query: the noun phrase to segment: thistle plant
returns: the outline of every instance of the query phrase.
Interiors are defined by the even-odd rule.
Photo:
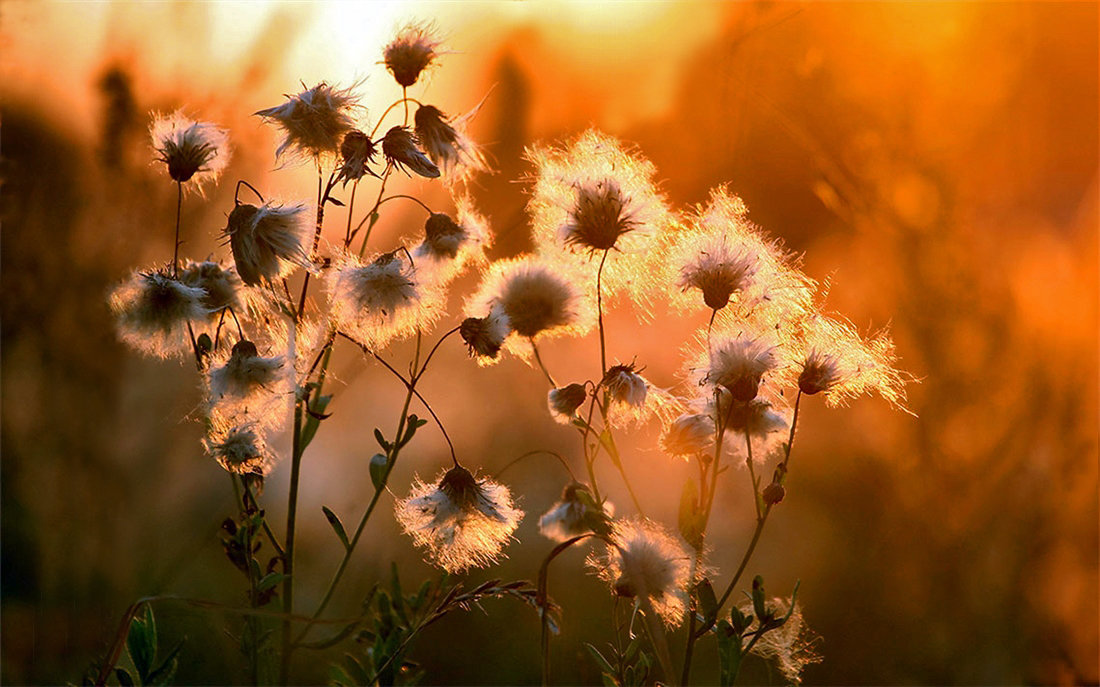
[[[846,320],[822,311],[815,282],[800,271],[797,260],[750,222],[744,202],[722,187],[703,206],[677,211],[660,190],[657,169],[635,149],[594,129],[563,143],[532,147],[529,209],[535,252],[488,262],[492,233],[468,186],[489,166],[465,128],[481,103],[464,115],[408,96],[425,70],[438,66],[441,45],[427,26],[404,28],[381,55],[401,95],[375,119],[359,105],[358,88],[320,82],[255,113],[282,136],[274,157],[281,165],[306,164],[318,171],[314,200],[268,198],[258,185],[239,179],[222,235],[228,255],[181,262],[183,188],[209,188],[227,167],[228,132],[178,114],[153,118],[153,152],[178,188],[172,261],[137,271],[109,295],[121,339],[145,355],[191,360],[203,388],[204,451],[229,475],[237,511],[223,523],[222,546],[245,587],[237,635],[251,682],[290,682],[295,654],[353,641],[365,649],[332,671],[338,683],[393,684],[413,681],[417,674],[407,656],[416,635],[444,615],[494,597],[519,599],[538,612],[543,683],[551,680],[550,639],[563,613],[549,598],[551,562],[573,546],[588,546],[587,567],[616,601],[611,651],[588,647],[608,684],[688,684],[697,642],[714,640],[721,658],[720,683],[732,685],[747,654],[773,659],[791,682],[817,657],[794,590],[788,599],[764,600],[762,579],[754,578],[748,608],[736,598],[770,515],[785,499],[803,396],[822,395],[831,408],[870,392],[904,409],[906,375],[896,369],[893,347],[886,333],[865,339]],[[461,339],[478,365],[523,361],[539,371],[550,416],[580,439],[578,454],[566,457],[537,447],[523,456],[552,455],[569,475],[559,498],[539,519],[539,531],[555,544],[532,574],[538,582],[492,580],[470,588],[450,576],[493,565],[506,554],[524,514],[506,481],[469,460],[481,447],[456,446],[419,386],[438,350]],[[299,492],[309,473],[308,449],[330,413],[330,364],[339,345],[386,371],[405,392],[390,433],[378,428],[360,441],[380,447],[370,461],[371,488],[352,528],[328,506],[321,510],[343,552],[314,608],[296,605]],[[326,614],[357,553],[369,548],[365,527],[393,491],[393,521],[443,574],[412,595],[402,591],[395,565],[390,591],[373,590],[354,618],[331,632]],[[625,301],[662,337],[660,317],[697,312],[707,323],[680,341],[685,357],[680,376],[663,387],[651,380],[636,351],[608,349],[609,304]],[[659,427],[665,460],[690,464],[675,527],[647,518],[647,494],[630,479],[636,458],[623,452],[618,436],[625,428]],[[716,568],[708,542],[720,482],[740,480],[755,528],[735,571]],[[448,443],[450,462],[431,480],[391,485],[394,468],[427,420],[410,411],[416,402]],[[598,336],[598,354],[585,379],[556,376],[540,352],[557,338]],[[424,211],[422,229],[382,246],[373,231],[391,202],[411,203]],[[132,607],[98,676],[132,683],[134,676],[117,665],[128,633],[147,632],[153,617],[130,623],[155,597]],[[416,176],[447,190],[453,207],[432,207],[419,197],[386,192],[394,175]],[[264,480],[274,470],[289,470],[285,524],[268,521]],[[447,311],[448,291],[460,274],[473,270],[481,279],[458,313]],[[599,476],[606,460],[631,501],[615,509]],[[273,449],[272,435],[286,428],[292,436],[289,456]],[[392,344],[413,341],[408,364],[391,361]],[[344,227],[326,226],[326,209],[347,208]],[[373,200],[355,207],[361,184]]]

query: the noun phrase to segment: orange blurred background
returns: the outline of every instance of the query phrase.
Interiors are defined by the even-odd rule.
[[[721,182],[746,199],[753,220],[801,254],[809,276],[830,283],[828,305],[863,327],[891,323],[903,367],[923,381],[909,389],[914,419],[870,398],[836,411],[811,402],[800,422],[799,454],[787,494],[751,565],[777,594],[799,578],[807,622],[824,637],[824,662],[806,669],[808,684],[1096,684],[1098,676],[1098,178],[1098,9],[1095,3],[558,3],[5,3],[0,6],[3,86],[2,403],[2,674],[7,684],[74,682],[104,651],[123,609],[138,596],[167,592],[240,603],[241,584],[217,545],[218,525],[234,511],[228,481],[200,449],[199,389],[188,366],[139,358],[116,341],[104,294],[133,268],[165,259],[176,192],[150,164],[147,113],[180,108],[229,128],[236,154],[220,187],[183,205],[189,256],[215,253],[237,177],[283,197],[309,199],[316,183],[308,167],[275,168],[275,133],[250,114],[313,82],[358,83],[365,107],[375,116],[400,94],[378,60],[394,29],[410,19],[432,19],[446,40],[441,65],[409,94],[461,113],[492,92],[472,127],[497,169],[473,190],[496,232],[495,258],[527,250],[523,147],[595,126],[641,147],[678,208],[700,202]],[[375,451],[368,428],[392,426],[400,389],[376,367],[338,348],[338,397],[303,465],[301,534],[299,604],[312,607],[340,553],[320,511],[322,503],[354,520],[371,491],[365,458]],[[483,370],[457,344],[444,349],[424,388],[468,463],[493,471],[531,447],[575,452],[575,437],[547,417],[542,376],[515,359]],[[413,648],[432,682],[511,684],[538,680],[538,620],[529,609],[499,602],[435,625]],[[599,676],[580,643],[606,641],[610,598],[575,553],[556,564],[551,591],[564,608],[563,633],[554,643],[556,682],[597,684]],[[241,682],[243,660],[220,629],[235,619],[166,605],[157,616],[167,638],[187,636],[179,683]],[[527,460],[506,477],[528,514],[502,567],[470,576],[532,579],[549,548],[535,524],[563,486],[558,467]],[[674,383],[681,341],[665,335],[706,324],[701,318],[639,326],[626,307],[610,319],[609,348],[618,359],[638,358],[658,385]],[[432,575],[384,509],[373,521],[339,600],[349,609],[396,558],[410,587]],[[654,430],[629,438],[630,466],[660,519],[673,524],[685,466],[659,454]],[[728,575],[753,527],[745,485],[730,479],[715,519],[713,564]],[[432,475],[446,461],[446,445],[426,426],[390,481],[399,494],[414,473]],[[592,337],[547,346],[550,369],[586,374],[597,348]],[[380,227],[392,241],[417,231],[415,211],[391,206]],[[265,496],[272,522],[282,522],[286,465],[269,477]],[[409,180],[393,189],[447,205],[439,185]],[[324,682],[325,661],[301,659],[295,671],[302,682]],[[717,660],[705,649],[695,674],[705,682]],[[389,358],[404,361],[409,347],[397,345]]]

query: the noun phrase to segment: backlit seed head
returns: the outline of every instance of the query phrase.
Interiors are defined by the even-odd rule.
[[[476,356],[480,361],[484,359],[495,360],[499,354],[504,342],[511,330],[508,319],[501,308],[493,308],[488,316],[481,318],[466,318],[460,325],[460,334],[464,341],[468,345],[471,355]]]
[[[289,274],[294,268],[307,263],[306,246],[309,229],[305,204],[283,205],[268,202],[258,207],[243,203],[236,206],[229,216],[224,234],[228,236],[237,271],[244,283],[251,286],[274,281]]]
[[[662,437],[661,442],[662,447],[667,453],[680,456],[688,456],[712,450],[714,445],[715,431],[715,425],[714,420],[710,415],[701,413],[694,413],[681,415],[669,425]]]
[[[435,484],[426,484],[417,480],[407,498],[397,501],[396,518],[417,546],[423,547],[432,562],[452,573],[460,572],[472,567],[482,567],[497,561],[524,513],[516,508],[508,488],[487,478],[476,477],[463,467],[454,467],[443,474]]]
[[[266,475],[272,466],[273,456],[265,441],[255,426],[247,424],[222,428],[215,428],[205,440],[206,450],[224,469],[235,474],[255,474]]]
[[[134,348],[147,354],[163,358],[191,353],[188,323],[206,321],[210,311],[202,304],[207,294],[202,288],[188,285],[170,276],[169,270],[155,270],[146,272],[138,272],[114,289],[109,298],[109,304],[116,318],[120,338]]]
[[[609,523],[614,508],[606,501],[602,507],[598,506],[587,485],[577,482],[572,482],[564,488],[560,499],[539,519],[539,530],[542,535],[554,541],[562,542],[574,537],[593,531],[607,532],[609,528]]]
[[[410,24],[405,26],[384,50],[384,63],[399,85],[406,88],[415,84],[422,72],[429,67],[437,56],[436,50],[440,43],[433,36],[430,27],[426,25]]]
[[[617,182],[612,179],[605,179],[592,184],[580,186],[576,191],[576,201],[569,214],[569,222],[562,227],[563,241],[568,245],[592,251],[605,251],[614,247],[621,236],[635,229],[635,223],[629,214],[628,199],[624,198]]]
[[[205,183],[214,182],[227,165],[229,160],[228,132],[211,123],[193,121],[178,111],[170,115],[154,115],[150,130],[154,150],[158,160],[166,164],[170,178],[181,183],[193,180],[195,186],[201,187]]]
[[[203,305],[212,315],[226,308],[241,309],[239,293],[242,283],[234,268],[224,266],[217,262],[208,260],[203,262],[194,262],[188,261],[180,271],[179,276],[180,281],[189,286],[203,289],[205,294],[202,300]]]
[[[306,156],[315,158],[327,153],[335,153],[339,150],[345,134],[354,127],[350,113],[359,106],[351,88],[339,89],[322,82],[295,95],[286,95],[287,101],[280,105],[258,111],[254,114],[278,125],[284,131],[284,139],[275,153],[280,158],[287,149],[292,148]]]
[[[611,539],[614,545],[609,545],[603,555],[591,555],[586,563],[612,588],[615,594],[630,598],[644,596],[650,601],[655,611],[669,627],[675,627],[682,621],[687,602],[691,571],[690,556],[682,542],[655,523],[645,520],[616,521],[612,528]]]

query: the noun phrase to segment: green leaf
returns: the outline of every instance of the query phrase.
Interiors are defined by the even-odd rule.
[[[723,619],[719,622],[716,634],[718,641],[720,672],[720,686],[727,687],[733,684],[737,677],[742,659],[742,639],[740,634],[733,632],[733,628]]]
[[[614,675],[616,671],[602,654],[598,650],[596,647],[589,643],[585,643],[585,646],[604,674]]]
[[[257,586],[257,591],[261,593],[273,588],[287,579],[289,576],[279,572],[273,572],[264,576],[259,582]]]
[[[150,674],[147,684],[159,687],[165,687],[171,683],[175,676],[178,666],[178,655],[183,645],[183,640],[180,640],[175,646],[161,662],[159,666]]]
[[[331,196],[327,199],[330,204],[342,207],[345,205],[343,202],[336,198]]]
[[[698,632],[703,632],[710,629],[714,624],[717,616],[718,608],[716,596],[712,586],[707,578],[705,578],[697,584],[695,590],[698,603],[698,607],[702,614],[704,620]]]
[[[753,580],[752,585],[752,598],[754,611],[758,620],[762,624],[771,617],[766,611],[764,583],[762,576],[756,575]]]
[[[354,621],[330,637],[311,642],[304,642],[300,644],[303,648],[316,649],[325,649],[336,645],[352,634],[358,626],[360,621]]]
[[[377,492],[384,486],[384,481],[388,465],[388,460],[386,455],[379,453],[373,455],[370,461],[369,470],[372,483]]]
[[[139,680],[145,685],[156,654],[157,640],[157,634],[154,615],[150,606],[146,605],[144,617],[135,619],[132,624],[127,639],[127,649],[138,674]]]
[[[321,420],[325,417],[324,412],[332,398],[332,395],[321,395],[314,400],[307,409],[307,414],[300,438],[300,451],[304,451],[312,441],[319,427]]]
[[[387,453],[392,449],[392,445],[387,441],[379,428],[374,428],[374,436],[379,445],[383,448],[383,450]]]
[[[350,548],[349,541],[344,527],[340,519],[331,509],[326,506],[322,506],[323,513],[339,539],[343,545],[345,549]]]

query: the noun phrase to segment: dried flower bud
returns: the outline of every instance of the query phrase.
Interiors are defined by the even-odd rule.
[[[777,366],[775,347],[760,339],[738,334],[738,335],[716,343],[710,355],[710,366],[706,378],[708,382],[727,389],[735,401],[746,402],[756,398],[764,374]]]
[[[469,347],[471,355],[495,359],[511,329],[507,316],[498,308],[493,308],[488,316],[481,318],[467,318],[460,325],[460,335]]]
[[[338,178],[344,181],[345,185],[350,180],[355,181],[368,174],[378,176],[367,166],[374,163],[377,152],[377,144],[361,131],[353,129],[345,134],[340,147],[340,153],[342,164]]]
[[[762,493],[762,497],[765,504],[770,505],[775,505],[781,502],[785,496],[785,488],[780,484],[773,482],[766,487],[765,487]]]
[[[118,286],[110,295],[110,306],[116,317],[120,337],[137,350],[163,358],[191,352],[187,326],[190,321],[204,321],[210,313],[202,304],[207,293],[201,288],[186,284],[161,271],[136,272],[131,278]]]
[[[208,453],[224,468],[231,473],[244,474],[256,472],[262,474],[271,468],[272,454],[266,444],[254,427],[247,425],[243,425],[216,431],[205,442]]]
[[[383,139],[382,145],[383,153],[389,163],[393,164],[396,168],[408,174],[409,170],[421,176],[429,178],[436,178],[440,176],[440,169],[422,152],[416,147],[416,139],[412,132],[406,127],[398,125],[393,127],[388,131]]]
[[[587,397],[587,391],[584,385],[577,383],[572,383],[564,387],[552,389],[548,394],[548,403],[551,414],[558,422],[567,423],[571,421],[577,409],[583,404]]]
[[[410,24],[404,28],[384,50],[384,63],[399,85],[405,88],[413,85],[418,79],[422,71],[430,65],[436,56],[435,51],[439,44],[432,36],[428,27],[420,25]]]
[[[454,124],[436,107],[429,105],[420,106],[414,116],[416,137],[427,154],[444,172],[451,176],[460,165],[469,170],[486,170],[485,160],[478,147],[465,133],[465,124],[477,112],[477,108],[457,119]]]
[[[608,532],[609,522],[613,509],[610,503],[605,502],[602,509],[596,502],[588,487],[584,484],[573,481],[565,487],[559,500],[539,519],[539,529],[541,534],[552,540],[560,542],[591,531]]]
[[[644,405],[646,399],[648,386],[645,379],[636,372],[634,365],[617,365],[609,367],[601,383],[607,390],[612,401],[623,403],[630,406],[637,407]]]

